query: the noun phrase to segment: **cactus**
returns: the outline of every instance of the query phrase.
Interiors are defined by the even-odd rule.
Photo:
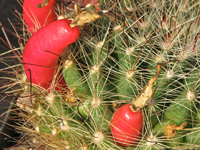
[[[8,80],[8,83],[3,85],[6,89],[2,93],[5,97],[11,95],[16,98],[11,102],[17,107],[11,111],[19,120],[14,127],[16,131],[21,134],[15,147],[22,146],[34,149],[125,149],[191,149],[189,148],[198,149],[199,142],[199,113],[200,109],[199,100],[199,83],[200,71],[199,67],[200,29],[200,14],[199,1],[196,0],[184,1],[137,0],[133,1],[127,0],[115,1],[99,0],[98,5],[91,2],[90,5],[83,6],[79,5],[80,9],[78,15],[66,8],[74,3],[66,4],[65,1],[58,2],[55,10],[57,15],[62,14],[60,17],[71,18],[77,21],[72,21],[72,27],[79,26],[81,33],[79,37],[73,44],[69,45],[61,55],[59,59],[57,68],[49,90],[32,83],[30,70],[30,82],[26,76],[22,61],[22,56],[24,48],[31,34],[29,31],[24,31],[23,35],[15,34],[19,41],[19,48],[13,48],[9,45],[9,51],[5,53],[1,53],[0,57],[4,58],[6,54],[11,54],[15,57],[10,56],[17,64],[5,67],[0,71],[7,71],[11,74],[7,77],[1,77],[1,80]],[[147,88],[156,75],[156,81],[151,84],[153,91],[148,100],[142,107],[143,115],[143,127],[140,137],[135,137],[134,143],[128,145],[124,144],[120,145],[112,134],[111,128],[112,124],[111,121],[112,117],[121,105],[133,103],[139,99],[140,95],[145,95],[144,89]],[[58,85],[55,83],[64,76],[67,88],[61,91],[56,89]],[[85,14],[89,16],[83,24],[79,21],[84,19]],[[158,75],[158,65],[162,66]],[[8,46],[10,41],[4,41]],[[7,60],[2,59],[5,64]],[[21,24],[22,27],[27,25]]]

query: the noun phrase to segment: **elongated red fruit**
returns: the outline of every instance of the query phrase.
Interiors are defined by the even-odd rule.
[[[27,70],[31,70],[32,82],[34,84],[40,85],[41,86],[46,89],[48,89],[49,88],[54,77],[56,72],[58,63],[58,59],[61,54],[68,45],[71,44],[76,41],[79,36],[81,30],[77,27],[72,28],[68,25],[72,22],[66,19],[61,19],[63,20],[58,20],[49,24],[49,25],[40,29],[35,33],[34,33],[28,41],[25,47],[23,54],[23,62],[26,74],[30,82],[30,72]]]
[[[55,4],[55,0],[49,0],[48,3],[45,4],[45,0],[24,0],[23,5],[23,17],[26,23],[28,28],[31,33],[35,33],[36,31],[42,27],[43,27],[52,22],[57,20],[57,17],[54,11],[54,7],[56,3]]]
[[[111,129],[114,139],[115,137],[116,142],[123,146],[131,146],[137,143],[138,143],[139,140],[141,136],[143,125],[143,114],[141,109],[137,112],[135,112],[131,109],[132,105],[133,104],[126,104],[122,106],[114,113],[114,114],[111,121]]]

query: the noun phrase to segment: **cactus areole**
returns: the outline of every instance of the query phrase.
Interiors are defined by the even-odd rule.
[[[125,104],[116,111],[111,121],[111,129],[113,136],[118,143],[123,146],[131,146],[138,142],[138,140],[141,136],[143,125],[143,116],[142,109],[136,112],[132,109],[132,104]]]
[[[51,23],[48,25],[40,29],[35,33],[32,36],[28,41],[25,47],[23,54],[23,62],[26,74],[30,82],[30,73],[28,70],[32,71],[31,72],[32,83],[38,85],[39,85],[44,88],[47,89],[51,86],[52,80],[53,80],[57,69],[58,63],[58,59],[61,54],[68,45],[71,44],[76,41],[80,34],[80,29],[77,27],[72,28],[68,25],[72,22],[66,19],[62,19]],[[60,79],[59,82],[61,81]]]

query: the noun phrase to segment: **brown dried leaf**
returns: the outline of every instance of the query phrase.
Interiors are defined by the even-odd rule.
[[[187,124],[187,122],[184,122],[184,123],[179,126],[178,126],[175,124],[171,124],[167,125],[166,130],[167,131],[163,134],[165,135],[167,139],[171,139],[172,137],[176,136],[176,134],[178,130],[182,130]]]

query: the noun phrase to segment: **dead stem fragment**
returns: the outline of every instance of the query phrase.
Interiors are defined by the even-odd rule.
[[[157,70],[156,74],[148,83],[141,91],[140,94],[138,94],[137,98],[133,100],[132,101],[132,106],[133,110],[137,112],[138,111],[149,103],[152,97],[153,93],[153,86],[161,71],[161,65],[159,65],[161,64],[157,65]]]

